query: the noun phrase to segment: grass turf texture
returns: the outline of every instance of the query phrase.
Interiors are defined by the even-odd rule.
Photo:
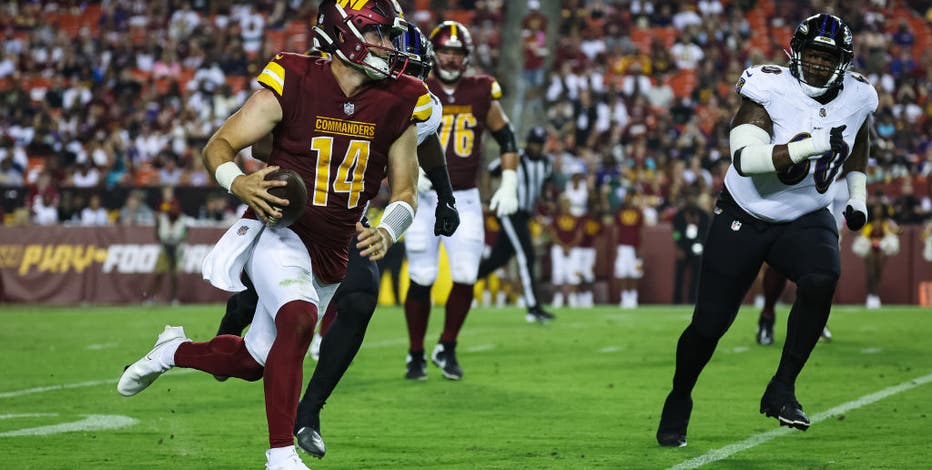
[[[322,431],[329,452],[322,462],[301,454],[314,469],[413,468],[474,469],[665,468],[777,427],[776,420],[758,415],[759,399],[778,362],[785,330],[786,308],[779,308],[775,345],[763,348],[753,343],[758,312],[745,308],[721,343],[697,386],[687,449],[659,449],[654,438],[659,414],[673,374],[674,346],[692,311],[681,307],[648,307],[623,312],[611,306],[585,311],[557,310],[558,321],[545,326],[525,323],[522,309],[474,309],[461,335],[458,354],[466,376],[459,384],[444,380],[437,368],[430,364],[426,383],[403,380],[407,338],[401,309],[383,307],[375,314],[363,348],[322,413]],[[149,350],[164,324],[182,325],[193,340],[206,340],[215,333],[222,306],[198,306],[174,308],[56,308],[3,306],[0,357],[0,433],[81,420],[86,415],[124,415],[140,422],[120,429],[69,432],[42,436],[0,437],[0,469],[149,468],[200,469],[263,468],[267,439],[262,384],[234,380],[219,384],[208,374],[174,369],[136,397],[123,398],[114,387],[123,368]],[[875,312],[853,307],[835,307],[830,324],[836,340],[818,345],[800,379],[796,393],[809,416],[932,372],[928,341],[932,333],[929,309],[889,307]],[[918,468],[927,466],[932,384],[925,384],[814,425],[808,432],[793,432],[711,464],[706,468]],[[430,353],[442,325],[442,309],[434,308],[426,347]],[[86,382],[97,384],[9,396],[25,389]],[[305,360],[305,384],[315,363]],[[55,416],[13,416],[35,413]]]

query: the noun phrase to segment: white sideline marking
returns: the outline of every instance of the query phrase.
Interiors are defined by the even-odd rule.
[[[51,391],[79,388],[109,384],[116,384],[119,378],[113,379],[90,381],[67,384],[63,384],[32,388],[14,391],[0,393],[0,399],[5,398],[9,398]],[[178,369],[167,373],[174,375],[178,375],[192,373],[197,371],[193,369]]]
[[[743,441],[713,450],[701,456],[690,459],[672,467],[668,470],[694,469],[704,465],[725,459],[736,453],[746,450],[793,431],[794,429],[781,427],[770,431],[754,435]],[[811,418],[811,423],[814,424],[843,413],[869,405],[895,394],[921,386],[932,381],[932,373],[908,381],[859,398],[853,401],[847,402],[823,412],[818,413]]]
[[[745,346],[736,346],[738,347],[734,347],[731,351],[733,353],[741,353],[749,351],[749,348]]]
[[[112,342],[110,343],[101,343],[89,344],[85,349],[92,350],[100,350],[113,348],[118,346],[118,343]]]
[[[496,348],[493,344],[481,344],[483,345],[478,345],[466,348],[465,349],[466,352],[479,352],[493,350]]]
[[[58,416],[58,413],[22,413],[18,414],[10,414],[0,415],[0,420],[7,419],[11,419],[33,417],[45,417]]]
[[[859,351],[863,354],[875,354],[883,351],[883,349],[879,347],[871,347],[867,348],[864,348]]]
[[[77,421],[52,425],[21,429],[0,433],[0,437],[31,436],[42,436],[67,432],[82,431],[105,430],[116,429],[133,425],[139,422],[138,420],[130,417],[119,415],[85,415],[84,419]]]
[[[609,346],[607,347],[602,348],[597,352],[604,353],[611,353],[621,351],[625,348],[617,346]]]

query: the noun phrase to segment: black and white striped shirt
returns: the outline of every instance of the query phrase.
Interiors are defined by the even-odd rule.
[[[544,183],[551,176],[552,168],[552,163],[547,155],[543,155],[537,160],[528,158],[522,148],[520,155],[519,165],[516,171],[518,184],[517,190],[518,200],[518,210],[531,214],[536,213],[536,205],[542,191]],[[501,159],[496,159],[489,165],[488,170],[492,176],[501,176]]]

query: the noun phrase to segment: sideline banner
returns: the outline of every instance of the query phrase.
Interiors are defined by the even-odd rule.
[[[161,249],[155,235],[155,226],[110,227],[30,226],[28,227],[0,227],[0,302],[63,304],[95,303],[106,304],[128,304],[141,303],[147,290],[154,287],[157,293],[156,299],[163,302],[168,300],[168,275],[164,276],[159,285],[153,285],[156,278],[155,268]],[[217,228],[191,228],[186,242],[182,247],[179,269],[178,296],[182,303],[215,302],[225,301],[228,294],[203,281],[200,274],[201,261],[225,230]]]

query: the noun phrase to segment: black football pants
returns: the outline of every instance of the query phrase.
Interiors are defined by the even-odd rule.
[[[677,370],[674,379],[674,392],[689,395],[702,369],[710,358],[718,341],[731,325],[747,292],[764,261],[797,284],[797,298],[788,317],[787,335],[782,358],[775,378],[792,386],[817,341],[827,321],[840,269],[837,227],[828,209],[821,209],[804,215],[789,223],[770,223],[754,218],[739,207],[725,189],[719,199],[705,245],[700,271],[697,301],[691,322],[680,338],[677,350]]]
[[[501,230],[488,258],[482,260],[479,267],[478,279],[484,278],[497,269],[505,265],[510,260],[512,256],[516,256],[526,305],[529,310],[538,306],[539,298],[537,290],[537,284],[533,276],[535,259],[535,255],[529,228],[530,213],[523,211],[519,211],[504,218],[498,218]]]

